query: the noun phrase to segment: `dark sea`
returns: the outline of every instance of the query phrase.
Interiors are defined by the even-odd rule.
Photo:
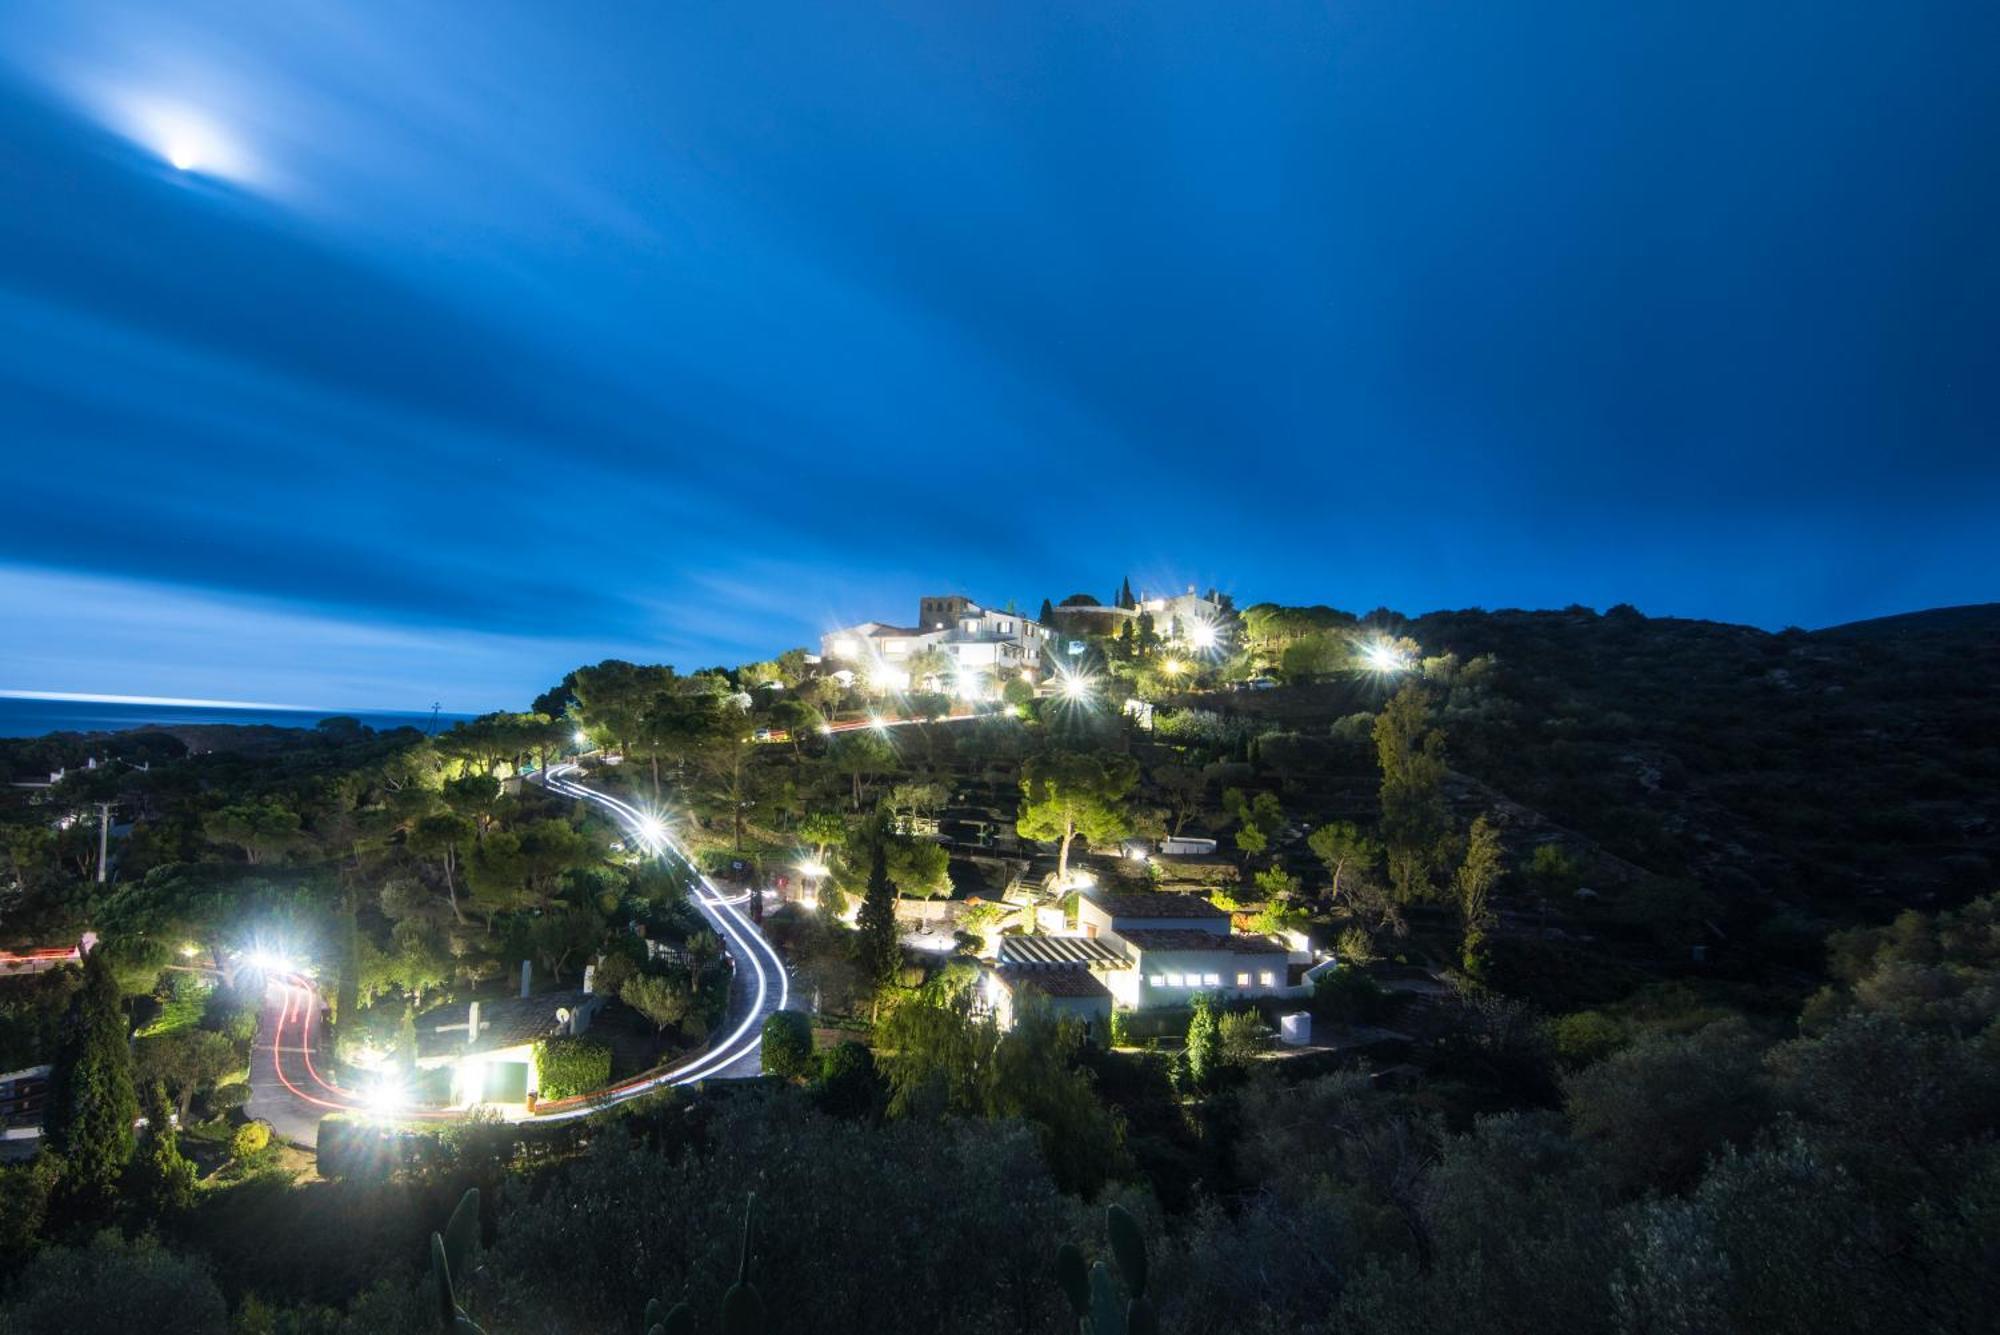
[[[0,737],[32,737],[54,732],[117,732],[154,724],[267,725],[309,729],[326,717],[350,717],[380,731],[410,726],[428,732],[434,724],[431,712],[343,711],[245,708],[196,705],[119,703],[90,701],[57,701],[0,697]],[[436,717],[436,728],[441,731],[469,715],[441,714]]]

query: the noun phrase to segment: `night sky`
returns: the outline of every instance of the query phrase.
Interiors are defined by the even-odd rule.
[[[765,656],[844,620],[908,618],[920,592],[962,591],[995,602],[1194,583],[1251,600],[1322,601],[1353,609],[1635,604],[1648,613],[1808,626],[1999,596],[2000,548],[2000,5],[1903,1],[1199,3],[643,4],[5,0],[0,35],[0,687],[400,708],[519,708],[570,666],[614,655],[696,666]]]

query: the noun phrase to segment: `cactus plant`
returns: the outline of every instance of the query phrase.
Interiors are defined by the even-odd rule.
[[[721,1308],[721,1327],[724,1335],[762,1335],[766,1313],[764,1302],[751,1277],[751,1265],[755,1240],[755,1192],[747,1198],[740,1240],[736,1278],[724,1296]],[[657,1299],[648,1301],[643,1322],[647,1335],[695,1335],[694,1310],[684,1301],[667,1308]]]
[[[724,1335],[761,1335],[764,1323],[765,1309],[761,1295],[751,1280],[751,1258],[753,1254],[756,1194],[752,1192],[747,1199],[740,1243],[737,1279],[724,1296],[722,1307],[722,1323]]]
[[[469,1273],[478,1230],[480,1192],[476,1188],[467,1190],[453,1211],[442,1233],[432,1232],[430,1243],[430,1279],[440,1327],[457,1335],[483,1335],[482,1329],[467,1316],[457,1300],[455,1277]]]
[[[1082,1252],[1073,1244],[1063,1244],[1056,1253],[1056,1280],[1076,1318],[1079,1335],[1157,1335],[1157,1318],[1148,1296],[1149,1262],[1143,1234],[1134,1216],[1115,1203],[1107,1208],[1107,1230],[1119,1279],[1114,1280],[1111,1268],[1100,1260],[1086,1268]]]

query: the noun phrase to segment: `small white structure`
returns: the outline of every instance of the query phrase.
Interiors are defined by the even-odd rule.
[[[1217,850],[1217,839],[1185,835],[1170,835],[1159,841],[1159,853],[1173,856],[1212,856]]]
[[[1279,1042],[1287,1046],[1300,1047],[1309,1045],[1312,1040],[1312,1018],[1309,1012],[1295,1012],[1280,1016]]]

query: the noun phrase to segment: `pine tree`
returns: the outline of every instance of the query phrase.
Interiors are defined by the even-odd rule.
[[[104,948],[98,947],[84,956],[82,986],[70,1004],[53,1066],[44,1132],[50,1146],[64,1161],[64,1195],[87,1211],[110,1201],[135,1149],[133,1126],[139,1111],[133,1082],[127,1023],[121,1004],[121,993]]]
[[[1129,609],[1136,607],[1136,602],[1127,576],[1122,582],[1116,605],[1120,608]]]
[[[878,1012],[881,996],[895,980],[902,962],[900,942],[896,921],[896,893],[887,871],[887,832],[878,818],[870,833],[870,873],[857,920],[858,937],[857,952],[861,973],[875,992]]]
[[[1041,605],[1038,620],[1044,627],[1052,626],[1055,614],[1053,606],[1050,600],[1045,598]]]

